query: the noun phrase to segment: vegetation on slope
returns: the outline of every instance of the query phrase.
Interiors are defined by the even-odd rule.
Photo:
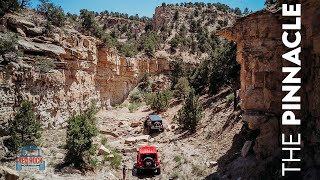
[[[9,133],[10,137],[6,143],[8,148],[12,151],[15,152],[19,150],[22,147],[26,145],[36,145],[37,141],[41,136],[41,130],[40,123],[36,118],[33,108],[32,103],[26,101],[22,103],[20,108],[15,117],[10,123],[9,128]]]

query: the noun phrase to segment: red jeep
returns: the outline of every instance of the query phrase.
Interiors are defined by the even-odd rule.
[[[157,150],[155,146],[141,146],[137,155],[137,162],[135,165],[137,169],[137,175],[141,175],[143,172],[148,171],[152,171],[156,175],[160,175],[161,172],[160,167],[160,161],[159,159]]]

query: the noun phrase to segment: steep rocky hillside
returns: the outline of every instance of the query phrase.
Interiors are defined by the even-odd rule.
[[[241,11],[238,9],[234,9],[222,4],[187,3],[185,4],[181,4],[173,5],[174,4],[160,6],[155,9],[155,13],[153,19],[142,17],[128,17],[128,15],[122,14],[111,14],[108,12],[102,12],[96,15],[95,19],[105,32],[110,33],[112,37],[117,39],[121,44],[116,45],[120,49],[125,49],[121,52],[128,56],[138,56],[144,53],[150,54],[150,50],[144,51],[146,49],[139,46],[147,41],[147,48],[151,48],[151,55],[158,57],[165,57],[170,59],[174,59],[177,57],[181,57],[185,62],[198,63],[202,60],[208,57],[213,49],[219,44],[218,38],[213,35],[215,31],[224,27],[232,25],[236,17],[241,16]],[[121,42],[126,42],[126,44],[122,46]],[[128,44],[131,44],[130,48],[127,48]],[[156,35],[150,35],[150,33],[154,33]],[[127,51],[132,51],[132,53],[127,53]]]
[[[100,14],[95,17],[95,18],[101,27],[102,26],[104,30],[108,33],[112,34],[112,36],[116,37],[120,42],[124,42],[136,37],[140,37],[142,33],[145,33],[146,23],[151,22],[152,20],[148,18],[144,19],[137,18],[137,19],[126,16],[114,15],[110,15],[109,13],[105,12],[101,12]]]
[[[218,43],[217,39],[214,35],[215,31],[227,26],[229,26],[233,24],[237,16],[231,9],[226,6],[215,5],[199,4],[200,5],[180,6],[162,6],[156,8],[153,21],[153,29],[159,33],[160,37],[163,41],[157,54],[167,56],[169,55],[174,56],[181,56],[185,62],[197,62],[204,59],[208,56]]]

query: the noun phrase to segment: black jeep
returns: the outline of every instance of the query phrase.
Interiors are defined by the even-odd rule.
[[[154,131],[158,131],[162,132],[164,129],[162,119],[161,120],[160,116],[156,115],[149,115],[145,121],[144,122],[144,128],[147,130],[148,134],[152,133]]]

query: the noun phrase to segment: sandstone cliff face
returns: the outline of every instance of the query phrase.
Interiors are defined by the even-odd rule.
[[[237,54],[237,60],[241,66],[241,104],[242,108],[245,112],[243,118],[248,124],[250,129],[259,129],[260,133],[255,141],[254,150],[258,160],[262,160],[279,155],[280,145],[280,133],[289,131],[288,127],[280,126],[281,108],[281,101],[284,96],[281,87],[282,81],[286,75],[282,71],[282,66],[293,66],[281,58],[282,54],[288,51],[282,43],[281,37],[283,32],[281,28],[284,19],[281,15],[281,10],[273,12],[265,9],[255,13],[237,20],[234,27],[224,29],[218,33],[230,40],[237,42],[238,47]],[[303,138],[304,149],[306,157],[302,157],[306,162],[304,169],[305,170],[319,165],[319,149],[317,145],[319,142],[319,107],[319,88],[319,64],[320,50],[319,46],[320,34],[319,12],[320,5],[317,0],[302,0],[302,34],[303,40],[302,44],[303,52],[301,56],[302,62],[302,71],[299,76],[302,77],[302,88],[300,91],[303,111],[299,116],[302,118],[303,124],[301,129]],[[309,155],[308,150],[316,154]]]
[[[26,18],[19,14],[10,14],[5,17],[3,27],[20,33],[18,44],[20,50],[24,52],[24,57],[17,57],[11,54],[5,56],[5,61],[9,63],[0,66],[0,124],[6,124],[9,119],[13,117],[14,111],[23,100],[28,100],[33,103],[38,116],[45,127],[58,127],[66,125],[66,120],[73,112],[77,112],[85,110],[94,98],[102,108],[106,108],[111,105],[121,103],[126,97],[130,91],[134,88],[145,73],[160,73],[169,70],[169,62],[165,59],[141,59],[120,57],[115,50],[105,47],[96,39],[92,37],[83,35],[72,29],[58,29],[49,35],[44,36],[45,30],[30,33],[28,28],[44,29],[35,25],[30,19]],[[52,59],[55,63],[56,67],[48,72],[43,72],[39,71],[38,64],[46,59]]]
[[[249,128],[255,130],[260,128],[260,135],[256,140],[254,149],[259,159],[263,159],[274,155],[275,151],[279,149],[278,134],[279,131],[278,118],[281,112],[281,100],[283,96],[281,85],[283,77],[282,68],[285,62],[281,60],[281,56],[285,50],[281,38],[282,31],[280,21],[275,14],[266,10],[261,11],[238,20],[234,27],[226,29],[220,32],[228,39],[237,42],[237,60],[241,67],[240,79],[241,83],[240,89],[241,107],[245,112],[243,120],[248,122]],[[272,49],[275,51],[270,51]]]

